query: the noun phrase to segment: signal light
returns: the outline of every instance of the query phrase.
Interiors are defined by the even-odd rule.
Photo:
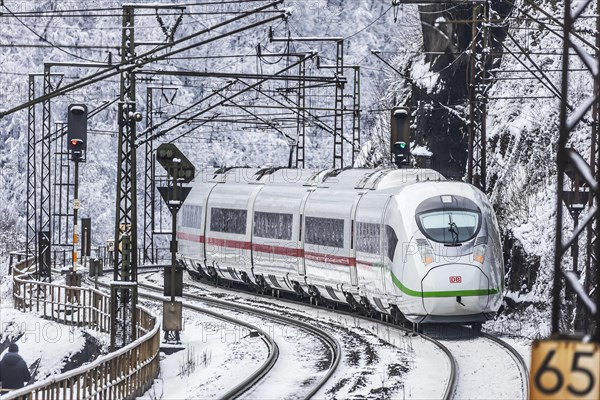
[[[407,165],[409,162],[410,153],[410,149],[407,143],[403,141],[397,141],[394,145],[395,164],[399,166],[403,165]]]
[[[407,167],[410,163],[410,131],[411,119],[409,109],[402,107],[393,107],[391,111],[391,135],[390,140],[391,148],[392,162],[399,167]]]
[[[67,145],[70,152],[72,161],[85,162],[85,158],[87,134],[87,118],[88,120],[87,111],[87,106],[84,104],[72,104],[68,106],[67,115]]]

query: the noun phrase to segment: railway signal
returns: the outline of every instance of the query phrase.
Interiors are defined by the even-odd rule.
[[[176,261],[176,255],[178,248],[178,243],[176,237],[176,224],[178,211],[192,188],[180,186],[184,183],[188,183],[194,178],[195,170],[193,165],[173,143],[163,143],[156,149],[156,159],[172,179],[171,185],[167,187],[159,187],[158,190],[172,214],[172,235],[170,247],[171,253],[171,268],[165,268],[164,281],[164,296],[170,296],[170,301],[164,300],[163,305],[163,327],[165,341],[181,342],[179,333],[182,329],[182,303],[174,300],[176,295],[182,296],[182,270],[177,268]]]
[[[392,162],[398,166],[398,168],[405,167],[410,165],[410,117],[408,109],[403,107],[393,107],[391,113],[391,139],[390,137]]]
[[[178,182],[188,183],[194,178],[195,170],[193,165],[174,144],[168,143],[164,143],[157,148],[156,155],[156,159],[172,178]]]
[[[68,149],[71,155],[71,160],[78,162],[85,162],[85,153],[87,145],[87,128],[88,110],[86,104],[72,104],[68,106],[67,131],[67,139]]]
[[[77,271],[77,266],[79,262],[80,264],[77,245],[79,241],[78,212],[81,203],[78,197],[79,181],[79,163],[87,161],[85,156],[87,139],[87,128],[88,110],[86,104],[72,104],[68,106],[67,127],[67,145],[71,158],[74,163],[73,210],[74,219],[73,232],[73,244],[72,267],[71,273],[67,275],[66,280],[68,286],[81,286],[81,276]],[[74,291],[73,293],[77,298],[79,292]]]

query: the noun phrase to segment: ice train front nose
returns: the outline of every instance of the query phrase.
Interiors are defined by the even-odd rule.
[[[494,302],[498,289],[497,279],[493,277],[491,254],[497,251],[490,252],[488,241],[488,223],[482,210],[473,199],[457,195],[447,195],[433,196],[423,201],[417,208],[415,217],[418,231],[414,236],[420,258],[416,264],[423,269],[420,277],[424,318],[422,322],[482,322],[493,317]]]
[[[427,315],[426,320],[433,322],[443,322],[455,320],[457,316],[465,316],[464,320],[470,320],[474,322],[486,320],[488,318],[481,313],[488,308],[490,289],[488,277],[478,268],[470,264],[455,263],[441,265],[431,268],[422,280],[423,306]]]

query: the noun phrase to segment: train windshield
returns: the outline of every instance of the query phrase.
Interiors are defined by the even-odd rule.
[[[472,239],[477,234],[480,224],[480,213],[475,211],[465,210],[441,210],[437,211],[425,212],[418,215],[419,226],[422,232],[430,239],[436,242],[452,245],[457,245]]]

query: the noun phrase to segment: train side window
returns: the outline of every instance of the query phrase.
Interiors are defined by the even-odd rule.
[[[309,244],[313,244],[340,248],[344,248],[344,220],[342,219],[323,218],[315,217],[305,217],[305,242]]]
[[[292,240],[292,227],[293,215],[291,214],[274,213],[266,212],[255,212],[254,217],[253,234],[258,237],[285,240]]]
[[[357,230],[357,238],[356,247],[357,251],[373,254],[380,254],[380,233],[381,229],[379,224],[368,223],[364,222],[356,222]]]
[[[211,208],[211,215],[210,230],[214,232],[220,232],[238,234],[246,234],[246,225],[247,211],[243,210],[222,208]]]
[[[181,215],[181,225],[188,228],[201,229],[201,224],[202,206],[184,205],[182,208],[180,215]]]
[[[396,234],[394,230],[391,226],[387,225],[385,227],[385,245],[387,246],[386,253],[388,257],[391,261],[394,261],[394,254],[398,243],[398,239]]]

